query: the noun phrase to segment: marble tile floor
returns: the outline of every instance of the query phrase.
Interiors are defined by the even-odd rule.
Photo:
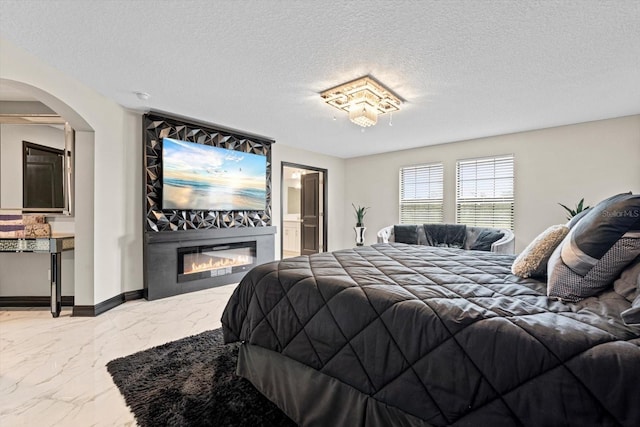
[[[0,308],[0,427],[24,426],[64,426],[68,427],[109,426],[136,426],[135,420],[105,367],[110,360],[221,326],[220,319],[225,305],[236,285],[234,284],[154,301],[138,300],[128,302],[96,317],[71,317],[71,308],[65,308],[59,318],[53,319],[47,308]]]

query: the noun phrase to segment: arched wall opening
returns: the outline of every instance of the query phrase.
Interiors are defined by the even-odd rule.
[[[74,305],[94,305],[93,256],[94,237],[93,232],[93,217],[94,147],[95,141],[94,130],[82,116],[73,108],[52,94],[42,89],[27,83],[10,79],[0,78],[0,86],[18,91],[42,103],[66,120],[76,132],[76,141],[74,153],[75,165],[73,169],[73,177],[75,189],[75,210],[72,217],[52,216],[48,218],[54,232],[72,232],[75,236],[75,250],[71,254],[63,256],[63,295],[71,290],[75,300]],[[37,271],[32,274],[44,275]],[[29,292],[38,292],[38,290],[29,290]],[[67,270],[72,267],[72,274]]]

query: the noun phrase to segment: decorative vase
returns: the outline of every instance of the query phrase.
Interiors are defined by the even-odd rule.
[[[363,246],[364,242],[364,238],[366,229],[362,224],[356,224],[356,228],[355,226],[354,229],[356,237],[356,245],[359,246]]]

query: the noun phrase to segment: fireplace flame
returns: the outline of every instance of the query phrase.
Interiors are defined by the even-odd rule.
[[[235,266],[251,264],[251,260],[249,256],[243,255],[238,255],[233,258],[217,258],[214,262],[214,258],[209,258],[208,262],[200,263],[192,263],[190,271],[185,271],[185,274],[197,273],[198,272],[218,269],[227,267],[231,266]]]

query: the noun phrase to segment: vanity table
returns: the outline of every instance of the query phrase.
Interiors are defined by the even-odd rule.
[[[50,305],[52,316],[55,318],[59,317],[61,310],[61,265],[62,251],[74,250],[74,236],[70,234],[55,234],[50,237],[38,238],[0,238],[0,252],[48,253],[50,254],[50,290],[51,294]]]

